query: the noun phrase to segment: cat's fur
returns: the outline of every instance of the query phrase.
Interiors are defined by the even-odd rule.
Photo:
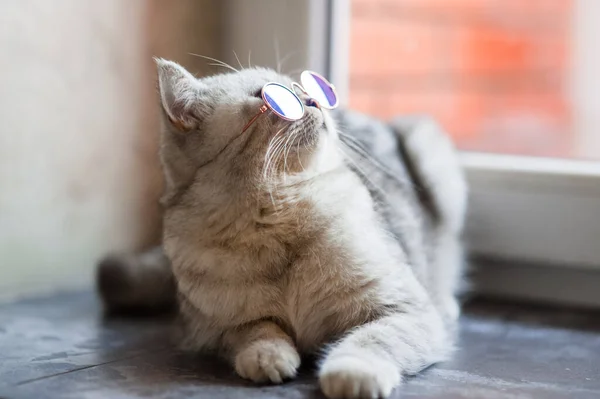
[[[172,61],[157,60],[164,126],[161,155],[166,180],[163,246],[172,267],[159,251],[136,258],[111,258],[101,264],[99,284],[108,307],[119,307],[170,304],[178,292],[180,312],[186,324],[186,348],[215,351],[230,361],[239,375],[255,381],[279,383],[295,375],[302,354],[321,354],[319,377],[322,390],[330,398],[386,397],[404,376],[446,358],[453,346],[453,330],[460,310],[455,297],[463,261],[460,240],[466,204],[465,184],[450,141],[431,120],[402,118],[387,125],[348,111],[328,112],[308,105],[302,120],[290,123],[268,113],[260,116],[244,134],[240,131],[264,103],[257,94],[266,82],[275,81],[290,87],[291,79],[266,69],[245,69],[238,72],[197,79]],[[155,285],[161,272],[164,283],[160,289]],[[145,269],[151,277],[152,284],[145,284]],[[121,287],[114,290],[114,279],[120,280]]]

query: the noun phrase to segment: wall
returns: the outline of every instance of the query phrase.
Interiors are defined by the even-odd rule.
[[[276,69],[280,67],[281,72],[289,74],[294,77],[298,77],[301,71],[308,68],[327,74],[327,67],[324,54],[327,50],[327,32],[323,29],[327,22],[327,0],[223,0],[222,59],[238,69],[240,65],[246,68],[250,62],[254,66],[261,66]]]
[[[36,0],[3,0],[0,5],[0,155],[0,298],[91,284],[95,261],[109,250],[137,249],[155,242],[159,235],[159,212],[157,201],[162,185],[157,158],[157,115],[153,55],[176,59],[200,74],[206,72],[205,61],[187,54],[191,52],[214,56],[218,48],[217,26],[220,16],[218,1],[110,0],[97,1],[69,0],[56,1]]]

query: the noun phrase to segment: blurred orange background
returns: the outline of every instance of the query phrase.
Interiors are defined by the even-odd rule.
[[[385,118],[408,113],[424,113],[434,115],[452,135],[461,149],[550,156],[572,156],[573,146],[572,111],[568,95],[568,80],[570,64],[571,28],[574,0],[352,0],[350,80],[350,107]]]

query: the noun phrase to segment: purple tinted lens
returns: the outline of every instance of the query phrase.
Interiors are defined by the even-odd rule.
[[[276,83],[267,83],[262,90],[262,95],[263,99],[269,108],[279,116],[285,119],[292,120],[297,120],[301,118],[305,112],[302,104],[298,97],[285,87]]]
[[[264,99],[268,105],[272,108],[272,110],[280,115],[285,116],[285,114],[283,110],[278,105],[276,100],[267,93],[265,93],[265,97]]]
[[[313,77],[325,95],[326,98],[329,106],[332,106],[336,104],[337,100],[335,93],[332,88],[331,85],[319,76],[312,74]]]
[[[301,74],[301,82],[304,88],[311,97],[318,101],[321,106],[328,108],[335,108],[338,102],[337,97],[332,85],[326,80],[314,72],[306,71]]]

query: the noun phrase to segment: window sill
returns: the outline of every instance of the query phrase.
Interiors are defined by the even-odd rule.
[[[505,155],[463,153],[462,158],[470,188],[470,201],[466,234],[473,254],[494,258],[513,259],[540,264],[552,264],[591,270],[600,270],[600,252],[598,242],[600,235],[600,163],[582,161],[520,157]]]

